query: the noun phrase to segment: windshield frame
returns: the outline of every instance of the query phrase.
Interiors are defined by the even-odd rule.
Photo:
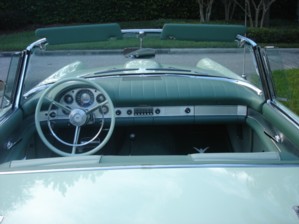
[[[251,61],[253,62],[253,66],[255,67],[255,71],[261,85],[257,85],[249,81],[248,84],[253,86],[254,91],[259,95],[263,96],[265,101],[269,100],[271,101],[273,100],[271,92],[271,86],[267,77],[267,70],[264,64],[264,59],[261,52],[261,47],[257,45],[254,41],[246,37],[247,36],[237,35],[235,39],[237,43],[239,48],[248,48],[253,57]],[[49,44],[46,38],[41,38],[28,46],[24,52],[25,56],[23,62],[22,73],[20,76],[20,81],[18,89],[19,91],[16,98],[16,105],[19,105],[23,103],[25,94],[29,91],[27,89],[25,93],[24,84],[26,81],[28,67],[35,50],[35,49],[39,49],[43,51],[47,50]],[[156,35],[160,33],[163,29],[122,29],[120,33],[127,35],[133,35],[138,38],[141,47],[147,34],[152,35]],[[243,65],[245,68],[245,49],[244,52],[244,58]],[[150,73],[142,74],[139,75],[150,75]],[[244,78],[241,74],[237,74],[242,78]],[[165,49],[162,48],[162,51],[165,51]],[[246,77],[244,82],[247,82]],[[166,50],[172,50],[167,48]],[[201,47],[197,49],[202,49]],[[81,75],[77,77],[82,77]]]

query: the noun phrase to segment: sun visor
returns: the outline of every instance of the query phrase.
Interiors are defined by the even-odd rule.
[[[246,33],[246,27],[242,25],[219,25],[211,24],[213,25],[207,24],[165,24],[162,31],[161,35],[161,39],[187,40],[190,41],[225,42],[233,42],[238,34],[243,35]]]
[[[40,38],[46,38],[49,44],[53,45],[64,44],[75,43],[90,42],[105,41],[111,39],[122,39],[122,33],[119,24],[115,23],[109,24],[100,24],[88,25],[72,26],[56,27],[42,28],[35,31],[36,36]]]

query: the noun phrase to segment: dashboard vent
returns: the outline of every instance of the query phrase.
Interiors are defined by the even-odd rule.
[[[143,107],[141,108],[135,108],[134,111],[134,115],[137,116],[147,116],[145,115],[149,116],[153,115],[153,108],[151,107]]]

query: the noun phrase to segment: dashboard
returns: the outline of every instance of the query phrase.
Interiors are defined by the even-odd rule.
[[[65,91],[61,94],[59,94],[56,100],[63,105],[71,110],[77,108],[87,111],[93,109],[103,102],[103,105],[93,112],[91,117],[88,118],[88,121],[91,125],[95,119],[109,118],[113,115],[115,116],[117,124],[126,124],[130,123],[135,124],[156,123],[154,122],[163,123],[167,122],[176,123],[184,122],[186,123],[203,122],[211,120],[239,120],[245,119],[247,112],[247,106],[241,105],[190,105],[170,106],[142,105],[138,106],[116,107],[112,109],[108,107],[108,104],[105,104],[106,99],[103,93],[98,90],[91,88],[84,88],[80,87]],[[57,107],[53,106],[48,110],[44,110],[40,112],[40,121],[46,121],[49,119],[61,120],[61,121],[69,119],[69,112]]]

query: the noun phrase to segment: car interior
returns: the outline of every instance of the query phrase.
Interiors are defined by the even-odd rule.
[[[196,79],[188,77],[179,81],[188,83],[188,89],[180,89],[174,85],[169,86],[168,93],[158,95],[153,91],[145,91],[141,89],[135,93],[139,97],[124,99],[135,87],[146,84],[150,88],[157,88],[159,82],[171,83],[172,76],[156,81],[157,77],[146,79],[136,76],[129,81],[131,88],[127,88],[128,81],[121,78],[108,78],[98,79],[98,83],[104,88],[112,99],[114,106],[113,112],[107,107],[105,112],[98,112],[98,117],[92,117],[81,130],[79,143],[83,143],[92,139],[97,133],[101,122],[105,122],[101,134],[94,139],[89,144],[77,147],[76,153],[80,154],[88,151],[99,144],[108,132],[110,123],[110,112],[115,114],[115,126],[112,135],[106,145],[94,154],[109,156],[189,156],[193,161],[202,160],[210,161],[227,160],[273,161],[296,159],[298,155],[296,148],[270,121],[266,120],[258,110],[260,106],[260,100],[253,91],[225,80]],[[22,122],[14,124],[13,144],[9,150],[8,148],[6,158],[9,162],[12,158],[29,159],[61,157],[46,146],[37,133],[35,128],[33,115],[36,103],[39,97],[39,94],[25,103],[23,108],[24,114],[28,114]],[[40,112],[41,117],[51,113],[55,121],[51,124],[55,134],[65,141],[72,141],[75,129],[67,118],[67,114],[61,108],[43,108]],[[58,141],[48,127],[46,119],[42,120],[42,127],[44,134],[51,144],[63,151],[68,152],[71,147],[65,145]],[[57,101],[67,104],[69,102],[65,96],[70,92],[63,90]],[[214,87],[220,84],[227,89],[226,96]],[[201,94],[204,89],[198,90],[197,85],[204,85],[205,95]],[[86,91],[86,86],[80,88],[76,85],[75,89]],[[120,82],[117,88],[112,88],[114,82]],[[256,104],[252,104],[254,98],[258,100]],[[106,113],[106,117],[101,119],[102,113]],[[117,96],[119,92],[128,93]],[[282,144],[280,138],[284,138]]]
[[[43,95],[46,91],[41,91],[29,97],[5,121],[5,128],[1,130],[1,140],[2,144],[1,157],[1,163],[9,162],[13,160],[21,160],[52,158],[63,157],[49,149],[49,144],[63,152],[76,151],[76,155],[82,155],[97,147],[105,141],[103,145],[91,154],[102,156],[106,158],[136,158],[158,156],[162,158],[188,158],[189,162],[208,161],[224,161],[277,162],[283,160],[296,160],[299,156],[299,151],[297,146],[296,127],[289,123],[287,117],[280,116],[256,89],[239,81],[224,78],[204,76],[178,75],[169,71],[148,75],[137,75],[129,72],[125,75],[117,75],[117,71],[111,76],[88,77],[88,83],[82,83],[78,80],[63,81],[53,87],[49,92],[52,100]],[[168,38],[185,39],[189,36],[188,32],[195,33],[195,30],[184,32],[176,27],[169,26],[163,33],[162,38]],[[64,34],[72,43],[89,37],[83,35],[78,37],[67,33]],[[49,35],[49,43],[59,43],[65,39]],[[86,113],[82,110],[74,111],[68,108],[72,106],[78,106],[86,109]],[[57,32],[49,28],[49,31],[39,30],[38,35],[42,36],[44,32]],[[138,61],[151,63],[152,59],[134,59]],[[90,83],[96,83],[99,89]],[[41,124],[36,128],[36,122]],[[63,142],[70,142],[69,146]],[[47,138],[47,143],[42,140]],[[156,158],[149,161],[157,161]]]

